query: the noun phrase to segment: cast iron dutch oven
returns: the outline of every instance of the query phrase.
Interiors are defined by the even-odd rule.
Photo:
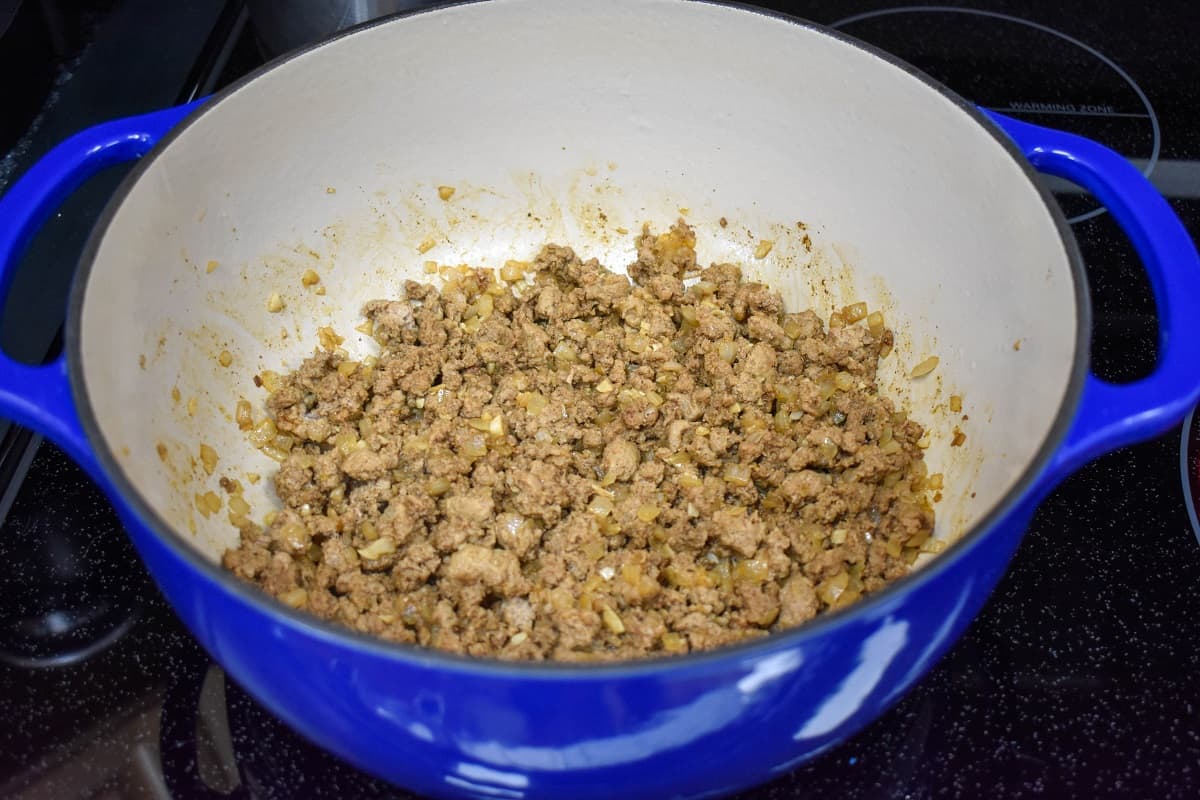
[[[1168,205],[1127,161],[1093,142],[986,113],[885,54],[817,26],[747,8],[666,0],[584,3],[505,0],[442,8],[363,27],[271,64],[207,101],[98,126],[62,143],[0,199],[0,260],[5,286],[32,231],[76,185],[106,164],[142,158],[99,221],[80,264],[70,305],[65,356],[46,367],[0,361],[0,411],[63,446],[109,494],[156,583],[197,638],[253,697],[313,741],[373,774],[430,795],[485,797],[697,797],[729,792],[767,779],[847,738],[891,705],[956,640],[1000,577],[1037,503],[1064,475],[1104,451],[1154,435],[1179,421],[1198,398],[1200,350],[1183,325],[1185,309],[1200,308],[1200,270],[1193,245]],[[231,415],[240,396],[263,404],[254,374],[299,363],[325,324],[342,333],[353,356],[368,353],[371,341],[353,332],[364,300],[398,295],[404,278],[424,279],[423,261],[498,265],[557,240],[613,266],[633,260],[632,230],[673,223],[683,207],[697,231],[701,261],[734,260],[782,290],[789,307],[828,311],[857,299],[884,310],[899,342],[883,368],[884,381],[932,431],[927,460],[946,480],[936,514],[945,551],[883,592],[791,631],[709,653],[606,665],[500,663],[385,643],[312,618],[234,580],[218,562],[237,534],[221,513],[204,518],[193,500],[225,475],[241,479],[256,515],[269,510],[272,462],[248,444]],[[1089,374],[1089,303],[1076,241],[1034,170],[1071,180],[1089,189],[1128,232],[1151,280],[1163,328],[1155,372],[1134,384],[1112,386]],[[910,381],[905,370],[930,354],[941,360],[930,379]],[[202,441],[220,457],[212,476],[197,457]],[[946,411],[949,394],[962,395],[967,421]],[[322,295],[300,281],[309,268],[321,275]],[[766,259],[752,256],[761,238],[776,242]]]

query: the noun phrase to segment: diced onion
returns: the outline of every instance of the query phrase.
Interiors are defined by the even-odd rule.
[[[683,467],[691,464],[693,459],[690,453],[682,451],[668,454],[662,458],[668,464],[675,467]]]
[[[606,517],[614,510],[614,503],[612,499],[601,494],[596,494],[587,507],[588,511],[597,517]]]
[[[207,474],[212,475],[214,472],[219,459],[217,453],[211,446],[202,443],[199,448],[199,455],[202,466]]]
[[[239,399],[236,404],[235,409],[235,419],[240,429],[246,431],[253,428],[252,412],[250,402],[244,399]]]
[[[536,392],[519,392],[516,398],[516,404],[524,408],[530,416],[539,416],[548,404],[547,398]]]
[[[293,608],[299,608],[304,606],[307,601],[307,591],[303,588],[295,588],[280,595],[280,600],[285,604]]]
[[[607,605],[603,605],[601,615],[605,625],[612,633],[620,635],[624,633],[626,629],[619,615]]]
[[[849,582],[849,574],[843,571],[822,582],[817,588],[817,593],[820,599],[828,605],[833,605],[837,600],[846,588]]]
[[[733,576],[736,581],[758,584],[762,583],[768,579],[770,571],[768,563],[761,559],[752,558],[739,561],[733,571]]]
[[[514,282],[522,279],[526,270],[531,266],[528,262],[524,262],[509,260],[500,268],[500,278],[508,282]]]
[[[658,506],[646,504],[638,508],[636,515],[641,522],[653,522],[660,514],[661,510]]]
[[[868,329],[873,337],[878,339],[883,332],[885,325],[885,321],[882,313],[878,311],[874,311],[867,315],[867,323]]]
[[[665,652],[676,653],[684,653],[688,652],[688,644],[686,639],[679,634],[672,632],[667,632],[662,635],[661,640],[662,648]]]
[[[723,472],[723,478],[727,484],[737,487],[744,487],[752,485],[751,473],[749,465],[734,463],[727,464]]]
[[[394,540],[389,537],[379,537],[365,547],[357,549],[359,556],[368,560],[375,560],[396,552],[396,548]]]
[[[858,302],[845,306],[841,311],[841,315],[847,324],[853,324],[867,317],[868,313],[866,302]]]
[[[649,338],[639,333],[628,336],[625,343],[626,349],[635,354],[640,355],[646,352],[650,345]]]
[[[570,364],[577,363],[579,359],[577,350],[571,342],[565,340],[559,342],[553,350],[553,354],[556,360],[561,364]]]
[[[476,460],[483,457],[487,452],[487,448],[485,437],[482,433],[477,433],[467,437],[462,446],[460,453],[463,457],[469,460]]]
[[[931,356],[921,361],[911,369],[910,376],[914,378],[918,378],[926,375],[934,371],[937,367],[940,359],[936,356]]]

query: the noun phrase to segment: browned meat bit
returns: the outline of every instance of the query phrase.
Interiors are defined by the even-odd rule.
[[[692,230],[683,220],[679,220],[669,231],[656,235],[651,233],[648,225],[644,226],[642,234],[637,241],[638,259],[628,270],[631,278],[640,285],[646,285],[653,276],[663,274],[679,278],[696,271],[695,250],[695,236]]]
[[[517,659],[618,659],[710,648],[792,627],[877,589],[907,572],[934,528],[920,446],[924,430],[877,393],[874,370],[894,338],[880,323],[850,324],[844,314],[830,330],[814,312],[784,313],[780,295],[765,285],[743,282],[737,265],[697,266],[693,231],[681,221],[663,234],[642,230],[628,279],[557,245],[547,245],[530,264],[506,272],[533,278],[517,292],[488,270],[458,269],[440,289],[409,280],[401,298],[370,301],[363,309],[382,351],[358,364],[330,344],[286,377],[263,372],[271,417],[246,432],[256,446],[281,461],[273,482],[283,507],[262,527],[241,518],[241,545],[223,554],[225,567],[294,606],[375,636],[473,655]]]
[[[445,566],[445,576],[448,580],[461,584],[479,584],[487,589],[506,596],[514,596],[526,587],[521,574],[520,563],[516,556],[508,551],[471,544],[466,544],[449,556]]]
[[[413,308],[408,302],[376,300],[366,304],[363,309],[363,314],[373,320],[373,334],[382,341],[388,341],[402,336],[404,331],[416,327],[416,319]]]
[[[820,604],[815,589],[811,580],[803,574],[793,574],[783,585],[780,590],[780,609],[779,623],[784,626],[795,626],[815,616],[820,608]]]
[[[636,445],[624,438],[617,438],[609,442],[604,449],[602,459],[603,470],[606,483],[617,481],[625,481],[633,476],[641,460],[640,453]]]
[[[352,451],[346,455],[341,464],[342,471],[351,479],[363,481],[374,480],[385,476],[395,465],[395,461],[382,454],[365,448]]]

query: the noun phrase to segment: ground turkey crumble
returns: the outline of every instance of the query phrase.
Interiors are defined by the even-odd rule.
[[[876,392],[876,365],[890,348],[891,332],[848,307],[827,328],[813,312],[784,313],[779,293],[760,283],[744,282],[736,265],[696,266],[693,231],[681,221],[663,235],[643,230],[627,278],[558,245],[546,245],[534,261],[494,270],[456,269],[441,288],[407,280],[401,299],[370,301],[362,310],[381,349],[379,357],[350,362],[335,338],[297,370],[268,384],[273,448],[282,462],[273,484],[284,506],[262,526],[236,516],[242,543],[222,557],[227,569],[294,606],[374,636],[468,654],[509,659],[608,660],[701,650],[769,634],[849,603],[907,573],[935,523],[919,441],[924,430]]]

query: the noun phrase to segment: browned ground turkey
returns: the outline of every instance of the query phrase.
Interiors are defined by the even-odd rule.
[[[377,361],[349,362],[334,341],[276,384],[267,404],[280,435],[272,440],[282,463],[274,484],[284,507],[263,527],[241,519],[241,545],[223,554],[225,567],[292,605],[372,635],[472,655],[516,659],[622,659],[706,649],[798,625],[831,608],[840,607],[906,573],[934,526],[920,447],[923,429],[876,392],[875,373],[882,350],[890,349],[891,331],[838,318],[829,330],[813,312],[784,313],[778,292],[743,280],[735,264],[696,267],[693,232],[681,222],[665,234],[642,233],[628,279],[559,245],[548,246],[510,283],[488,270],[459,270],[440,289],[408,280],[403,299],[370,301],[363,309],[382,348]]]

